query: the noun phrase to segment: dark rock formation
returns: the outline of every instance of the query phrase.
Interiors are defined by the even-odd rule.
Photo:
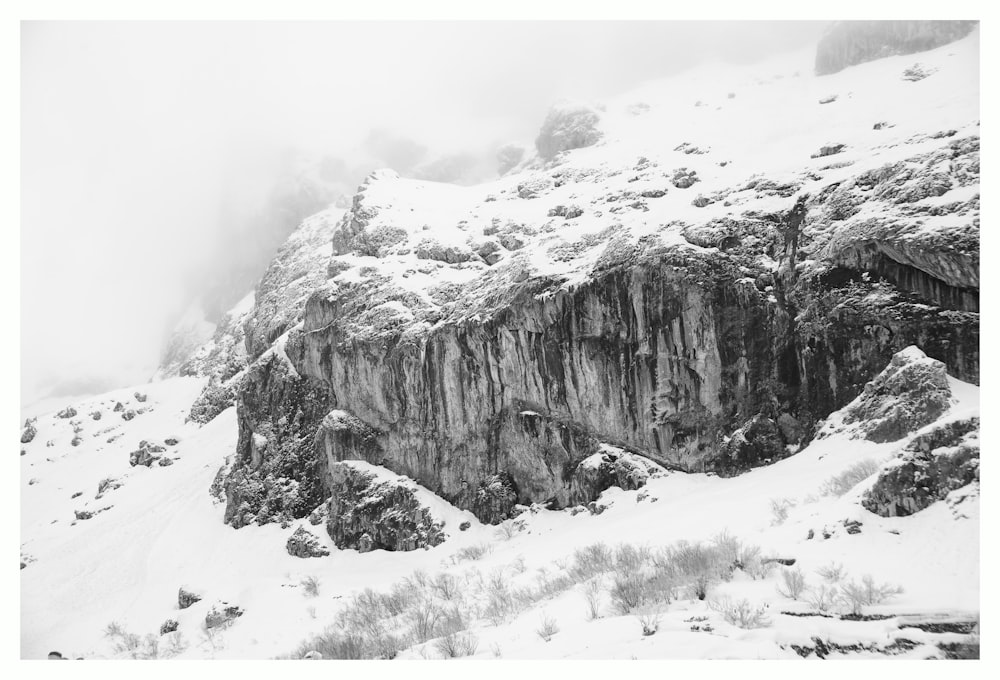
[[[130,465],[134,467],[139,465],[151,467],[154,462],[160,461],[162,457],[158,455],[166,450],[163,446],[151,443],[144,440],[140,442],[138,449],[130,453]]]
[[[949,492],[979,481],[979,467],[980,449],[979,440],[980,418],[970,418],[944,424],[914,438],[881,473],[873,486],[864,495],[860,503],[869,511],[885,517],[911,515],[946,497]]]
[[[181,586],[178,591],[178,609],[185,609],[197,602],[201,601],[202,597],[200,595],[188,590]]]
[[[120,402],[116,402],[116,403],[113,409],[114,412],[120,412],[124,410],[124,405]]]
[[[365,552],[376,549],[402,551],[434,546],[446,540],[442,524],[435,521],[428,509],[420,504],[411,486],[398,478],[380,481],[373,473],[360,469],[350,463],[334,463],[330,466],[331,482],[331,496],[327,526],[328,533],[339,548],[350,548]]]
[[[168,619],[162,623],[159,630],[161,636],[163,635],[177,631],[178,627],[178,622],[172,619]]]
[[[943,362],[929,358],[917,348],[911,346],[894,355],[888,367],[867,385],[859,396],[841,412],[844,425],[853,425],[862,436],[877,443],[895,441],[918,429],[935,421],[951,406],[951,391]]]
[[[847,67],[881,58],[929,50],[965,37],[979,24],[975,21],[843,21],[833,24],[821,39],[817,49],[815,68],[817,75],[825,75],[835,73]]]
[[[34,424],[37,419],[26,419],[24,427],[20,439],[21,443],[28,443],[33,440],[37,433],[37,429]]]
[[[317,537],[302,526],[299,526],[286,543],[286,548],[288,553],[293,556],[304,558],[328,556],[330,553],[319,541]]]
[[[135,392],[134,394],[134,398],[135,398],[137,402],[144,403],[147,399],[147,395],[139,392]]]
[[[136,411],[131,409],[127,409],[122,413],[122,417],[125,421],[129,421],[133,419],[136,415]]]
[[[604,136],[599,129],[600,115],[598,111],[590,107],[581,105],[571,105],[553,108],[549,113],[543,124],[535,143],[540,157],[546,160],[553,159],[559,152],[590,146],[598,142]]]
[[[77,415],[77,411],[71,406],[69,406],[64,409],[56,413],[55,417],[60,418],[66,419],[74,417]]]
[[[665,472],[661,466],[641,456],[605,446],[604,450],[581,461],[574,471],[571,483],[569,504],[584,503],[596,498],[605,490],[614,486],[627,490],[635,490],[643,487],[651,476]]]
[[[102,416],[102,412],[100,410],[96,410],[98,411],[95,411],[90,414],[93,420],[97,421],[101,420]]]

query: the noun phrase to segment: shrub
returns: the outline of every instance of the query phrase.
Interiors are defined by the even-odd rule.
[[[643,636],[649,636],[655,634],[658,630],[661,619],[660,611],[656,610],[649,610],[635,615],[642,628]]]
[[[765,561],[762,556],[760,546],[745,546],[741,558],[741,569],[754,580],[763,580],[767,578],[774,569],[777,564],[773,561]]]
[[[449,601],[455,599],[459,593],[459,586],[456,578],[450,574],[442,572],[433,579],[430,584],[433,591],[438,594],[441,598]]]
[[[414,603],[413,607],[406,612],[404,618],[408,625],[408,635],[414,643],[423,643],[438,636],[439,623],[443,616],[441,608],[431,600],[427,598],[423,598]]]
[[[669,572],[676,576],[678,580],[690,586],[694,595],[700,600],[704,600],[711,584],[720,579],[720,573],[724,567],[720,563],[719,556],[713,549],[699,545],[693,545],[683,541],[666,550],[662,558],[666,564],[671,565]]]
[[[641,573],[634,572],[615,575],[613,585],[610,592],[612,603],[621,614],[626,614],[646,603],[647,597],[646,580]]]
[[[614,569],[619,572],[633,572],[642,570],[651,560],[652,554],[651,550],[645,546],[641,546],[637,547],[630,544],[621,544],[615,549],[614,556]]]
[[[611,571],[614,567],[614,561],[611,549],[605,543],[596,543],[574,551],[573,562],[570,568],[571,575],[580,581],[585,581],[599,574]]]
[[[793,569],[784,569],[781,574],[782,582],[777,587],[778,593],[785,597],[795,600],[797,600],[806,588],[804,576],[800,568]]]
[[[469,656],[475,654],[478,648],[478,637],[470,631],[463,631],[450,633],[438,639],[434,644],[435,649],[439,652],[446,658],[455,658]]]
[[[770,504],[772,516],[771,526],[780,526],[787,519],[790,509],[795,506],[795,502],[787,498],[771,499]]]
[[[709,608],[718,613],[729,623],[744,629],[762,628],[770,625],[770,620],[765,616],[766,606],[755,606],[745,599],[735,602],[727,597],[720,599],[713,599],[708,602]]]
[[[116,654],[139,660],[150,660],[173,657],[187,649],[187,644],[180,632],[172,632],[162,637],[151,634],[143,636],[129,632],[117,622],[110,622],[105,629],[104,634],[109,639]],[[166,645],[161,645],[161,639],[165,641]]]
[[[535,631],[545,642],[549,642],[556,633],[560,630],[556,621],[543,613],[540,627]]]
[[[320,581],[314,576],[310,575],[303,578],[300,583],[303,588],[303,592],[306,597],[318,597]]]
[[[864,606],[879,604],[902,593],[903,589],[898,586],[885,583],[881,585],[876,585],[873,578],[869,575],[865,575],[860,584],[853,581],[843,583],[841,587],[840,600],[850,610],[853,615],[860,615]]]
[[[809,589],[804,599],[808,604],[821,613],[825,613],[833,609],[839,600],[839,592],[837,588],[824,584],[816,588]]]
[[[601,598],[603,587],[602,579],[598,577],[583,584],[583,592],[587,607],[587,611],[588,619],[592,620],[599,617]]]
[[[859,483],[879,471],[880,467],[876,462],[870,459],[865,459],[851,466],[841,473],[830,478],[824,483],[820,490],[822,495],[841,497]]]
[[[361,636],[353,633],[344,634],[333,627],[329,627],[323,632],[302,643],[293,654],[293,658],[301,659],[308,653],[312,651],[319,652],[326,659],[356,660],[366,658],[364,641]]]
[[[480,559],[493,550],[492,546],[484,543],[465,547],[458,550],[452,558],[453,563],[457,563],[463,561],[474,561]]]
[[[495,533],[496,537],[503,540],[510,540],[519,533],[524,527],[523,522],[516,521],[512,519],[509,519],[499,524]]]
[[[844,576],[844,568],[842,564],[838,564],[831,562],[830,564],[817,570],[817,574],[825,581],[828,583],[838,583]]]

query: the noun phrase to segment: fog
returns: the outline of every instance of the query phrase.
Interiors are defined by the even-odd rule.
[[[816,43],[823,22],[633,22],[329,23],[29,22],[22,24],[21,163],[21,396],[24,403],[52,394],[90,393],[148,380],[156,368],[165,339],[181,313],[223,269],[243,234],[261,228],[254,219],[290,157],[325,157],[348,194],[369,168],[382,164],[417,175],[442,157],[461,164],[464,181],[486,180],[495,170],[494,151],[509,140],[531,143],[548,107],[559,98],[601,99],[709,58],[743,62]]]

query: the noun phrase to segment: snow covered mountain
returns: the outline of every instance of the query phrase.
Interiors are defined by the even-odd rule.
[[[22,656],[35,659],[52,648],[83,657],[293,658],[750,658],[882,656],[950,658],[978,654],[979,570],[979,162],[978,31],[934,50],[848,66],[831,75],[813,76],[814,49],[748,66],[706,65],[599,104],[566,103],[545,119],[534,152],[508,161],[499,180],[470,187],[407,179],[388,169],[371,174],[347,209],[329,208],[305,220],[273,259],[254,293],[225,315],[210,340],[171,369],[182,376],[88,400],[27,422],[22,440]]]

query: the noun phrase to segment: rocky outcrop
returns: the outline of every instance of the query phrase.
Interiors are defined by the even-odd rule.
[[[26,419],[20,439],[21,443],[30,443],[37,434],[37,429],[35,426],[36,419]]]
[[[888,367],[869,383],[857,398],[841,411],[842,422],[865,438],[877,442],[895,441],[920,428],[937,420],[951,405],[951,391],[945,367],[942,362],[929,358],[917,347],[911,346],[894,355]]]
[[[572,475],[569,504],[585,503],[596,498],[608,488],[617,487],[627,490],[635,490],[644,486],[650,477],[663,474],[665,470],[659,465],[645,458],[614,447],[603,446],[601,452],[594,454],[580,462]]]
[[[139,466],[151,467],[153,463],[161,460],[162,456],[158,455],[166,451],[163,446],[143,440],[140,444],[138,449],[130,453],[129,464],[134,467]]]
[[[65,419],[76,417],[77,413],[76,409],[71,406],[67,406],[67,407],[56,413],[54,417]]]
[[[339,548],[348,548],[366,552],[377,549],[392,551],[406,551],[438,545],[446,539],[441,522],[435,520],[429,509],[421,504],[410,482],[392,475],[380,477],[364,467],[347,462],[330,464],[331,490],[327,528],[329,534]]]
[[[216,628],[226,628],[233,624],[237,618],[241,617],[244,613],[243,609],[236,605],[231,605],[226,602],[220,602],[213,605],[207,613],[205,617],[205,628],[209,629]]]
[[[895,460],[889,463],[860,501],[870,512],[886,517],[911,515],[946,497],[950,492],[979,481],[980,446],[979,442],[980,418],[970,418],[944,424],[916,437],[904,447]]]
[[[286,549],[289,554],[301,558],[306,558],[327,556],[331,553],[322,545],[317,537],[302,526],[299,526],[286,543]]]
[[[552,108],[543,124],[535,143],[539,156],[548,161],[561,152],[594,145],[602,138],[603,134],[599,129],[600,113],[592,107],[584,105],[565,105]]]
[[[178,589],[178,609],[185,609],[197,602],[201,601],[202,596],[183,587]]]
[[[979,24],[975,21],[840,21],[831,26],[821,39],[817,49],[815,69],[818,76],[835,73],[847,67],[881,58],[929,50],[965,37]]]

